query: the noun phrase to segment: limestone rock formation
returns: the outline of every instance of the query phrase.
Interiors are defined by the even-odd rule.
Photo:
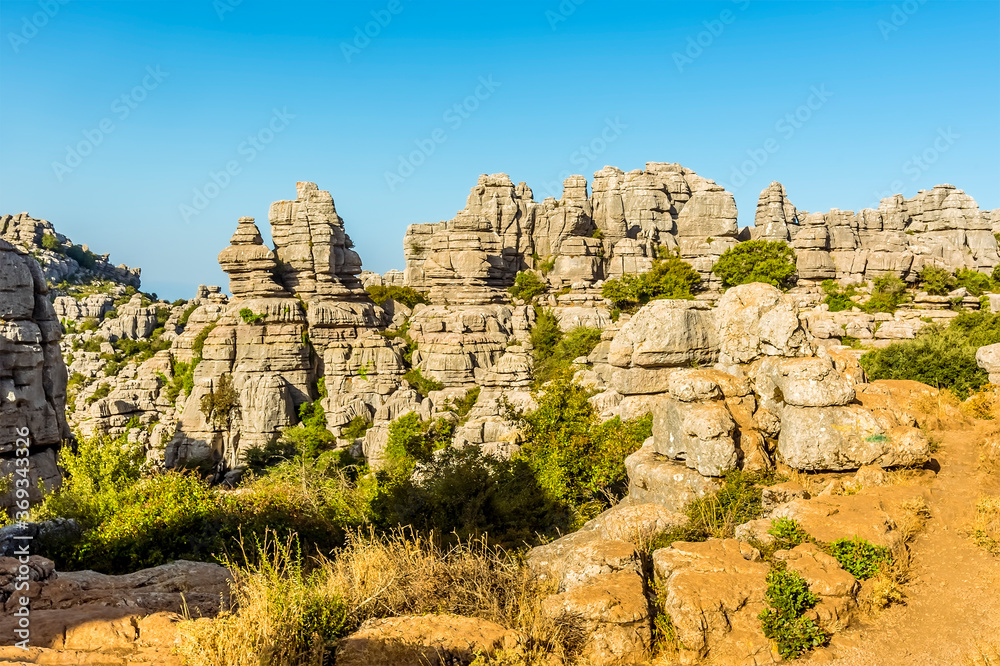
[[[94,278],[140,288],[140,269],[123,265],[115,266],[110,263],[108,255],[94,255],[86,245],[76,246],[64,235],[57,233],[50,221],[32,218],[27,212],[16,215],[0,215],[0,238],[37,257],[45,278],[52,284],[68,280],[79,282]],[[83,264],[74,257],[83,257]]]
[[[62,442],[71,436],[66,416],[67,371],[59,346],[62,329],[48,297],[48,286],[38,263],[6,241],[0,239],[0,475],[14,479],[18,488],[27,488],[29,500],[36,501],[40,498],[38,488],[40,481],[47,489],[59,484],[60,477],[56,464],[56,452]],[[27,477],[14,471],[23,468],[15,462],[26,450],[29,463]],[[7,508],[14,506],[14,488],[0,496],[0,506]]]
[[[909,200],[898,194],[882,200],[877,209],[864,209],[857,213],[835,209],[825,213],[808,213],[794,208],[781,184],[773,181],[760,195],[752,238],[787,241],[796,249],[798,273],[800,280],[819,281],[832,278],[849,281],[870,280],[885,275],[893,275],[914,283],[920,270],[926,265],[940,265],[952,270],[964,268],[989,272],[1000,263],[991,211],[981,211],[975,201],[963,191],[947,184],[921,191]]]

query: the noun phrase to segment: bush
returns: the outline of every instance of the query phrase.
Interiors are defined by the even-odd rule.
[[[859,360],[870,380],[887,379],[909,379],[952,391],[963,400],[988,381],[988,374],[978,366],[975,356],[979,346],[999,341],[1000,335],[1000,317],[983,313],[962,314],[950,323],[947,329],[936,327],[927,327],[919,332],[915,339],[892,344],[884,348],[867,352]]]
[[[793,249],[781,241],[771,241],[757,240],[743,242],[727,250],[722,254],[712,270],[721,280],[725,288],[748,283],[759,282],[773,285],[782,289],[787,289],[794,285],[796,272],[796,258]]]
[[[943,268],[935,266],[926,266],[918,273],[918,279],[920,287],[929,294],[943,296],[956,288],[957,282],[954,276],[947,270]]]
[[[818,597],[809,591],[807,582],[798,574],[781,568],[774,568],[767,576],[767,597],[771,608],[762,611],[758,617],[761,621],[764,635],[775,642],[782,657],[792,660],[810,649],[824,645],[829,637],[811,620],[802,615],[818,603]]]
[[[530,303],[535,297],[548,291],[548,284],[544,281],[533,271],[521,271],[516,274],[514,285],[507,289],[514,299],[522,299]]]
[[[423,376],[420,368],[412,368],[405,373],[404,378],[422,397],[426,397],[430,392],[441,390],[445,387],[442,383],[432,378]]]
[[[234,387],[231,375],[223,374],[219,379],[217,385],[208,393],[202,396],[200,408],[207,422],[222,430],[230,431],[234,420],[239,417],[241,411],[238,392]]]
[[[811,537],[801,526],[796,520],[782,517],[772,520],[768,533],[775,538],[775,550],[783,549],[787,550],[808,542],[812,541]]]
[[[342,429],[341,437],[350,440],[362,439],[371,425],[370,421],[361,416],[356,416]]]
[[[957,271],[955,275],[956,277],[957,287],[964,287],[972,296],[979,296],[995,288],[994,280],[989,276],[978,271],[962,268]]]
[[[61,254],[64,253],[65,249],[60,241],[53,235],[47,233],[42,235],[41,243],[41,247],[46,250],[56,252]]]
[[[827,304],[830,312],[837,312],[849,310],[857,304],[850,298],[856,294],[856,289],[852,286],[842,289],[834,280],[829,279],[823,281],[821,286],[825,294],[823,303]]]
[[[193,313],[199,307],[197,303],[192,303],[188,305],[182,313],[178,320],[179,326],[186,326],[190,318]]]
[[[412,309],[418,304],[429,304],[429,300],[425,294],[410,287],[390,286],[370,286],[365,289],[373,302],[382,307],[388,300],[392,300]]]
[[[536,308],[536,321],[530,332],[530,339],[532,344],[533,374],[536,385],[541,385],[555,378],[569,373],[573,360],[581,356],[588,356],[600,341],[601,333],[599,329],[579,326],[568,333],[564,334],[553,311],[544,309]]]
[[[518,455],[529,464],[543,490],[552,498],[569,502],[583,517],[591,517],[607,506],[609,499],[623,495],[627,488],[624,459],[639,448],[644,440],[652,434],[652,416],[626,421],[617,418],[605,423],[599,422],[589,401],[590,393],[574,383],[566,376],[553,380],[537,398],[538,408],[522,417],[526,440]]]
[[[242,308],[239,312],[240,317],[245,324],[255,325],[264,321],[267,317],[267,313],[256,314],[249,308]]]
[[[607,280],[602,288],[602,296],[613,303],[614,307],[620,309],[633,309],[656,299],[691,299],[701,282],[701,275],[677,253],[665,252],[662,257],[654,260],[650,271],[637,275],[627,274],[619,278]]]
[[[859,537],[841,538],[830,543],[827,548],[829,554],[835,558],[844,569],[860,580],[867,580],[879,573],[880,568],[891,560],[891,554],[888,548],[877,546]]]
[[[906,284],[896,276],[887,275],[876,279],[873,284],[872,293],[868,300],[861,306],[863,310],[869,313],[879,312],[892,313],[907,299],[906,292]]]
[[[99,257],[93,253],[79,245],[74,245],[66,249],[65,254],[77,262],[82,268],[90,270],[94,268]]]
[[[442,448],[437,455],[425,457],[417,475],[390,478],[384,473],[380,475],[379,491],[372,508],[384,527],[409,526],[423,533],[434,532],[449,543],[488,536],[492,542],[508,548],[517,549],[538,543],[539,536],[555,538],[571,528],[571,511],[566,504],[550,496],[539,484],[529,462],[521,458],[501,459],[488,455],[476,446],[459,448]],[[412,443],[423,444],[426,436],[415,432]]]

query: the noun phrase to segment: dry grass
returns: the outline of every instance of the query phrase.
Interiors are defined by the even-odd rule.
[[[979,454],[977,464],[978,468],[988,474],[995,474],[1000,473],[1000,429],[994,428],[990,428],[979,441]]]
[[[970,654],[965,657],[964,662],[966,666],[1000,666],[1000,642],[990,641],[983,641],[976,644]]]
[[[905,501],[890,513],[900,539],[891,547],[892,557],[881,568],[878,574],[871,579],[863,583],[858,599],[859,606],[870,615],[875,615],[883,609],[895,603],[902,603],[905,599],[904,587],[911,577],[911,556],[908,545],[923,528],[930,516],[930,510],[922,496]]]
[[[961,404],[960,409],[962,413],[971,418],[978,420],[996,420],[1000,412],[1000,395],[998,395],[998,387],[993,385],[988,385],[974,393]]]
[[[543,616],[539,603],[551,590],[545,589],[522,565],[503,551],[478,540],[443,550],[430,539],[405,531],[382,536],[366,533],[353,534],[344,548],[329,559],[322,558],[306,573],[292,543],[263,543],[260,564],[234,567],[233,608],[215,619],[184,622],[181,630],[183,641],[179,651],[191,666],[244,666],[330,663],[336,639],[373,618],[434,613],[446,613],[486,619],[518,631],[520,638],[517,647],[478,664],[525,665],[547,663],[551,657],[569,657],[579,643],[579,631]]]
[[[994,555],[1000,555],[1000,496],[991,497],[983,495],[976,504],[976,512],[971,531],[971,537],[976,544]]]

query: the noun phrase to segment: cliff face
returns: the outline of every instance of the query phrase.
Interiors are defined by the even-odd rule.
[[[951,185],[938,185],[909,199],[897,195],[882,200],[878,209],[864,209],[858,213],[834,209],[826,213],[809,213],[795,208],[780,183],[774,182],[760,194],[752,238],[787,241],[797,250],[799,278],[807,280],[839,279],[857,281],[891,275],[913,282],[922,268],[929,265],[940,265],[952,270],[964,268],[989,272],[1000,263],[994,232],[997,211],[981,211],[972,197]]]
[[[20,481],[27,477],[28,498],[32,501],[39,499],[38,482],[42,481],[48,489],[59,483],[59,473],[56,467],[56,452],[62,441],[71,436],[66,419],[66,396],[67,372],[59,347],[62,329],[48,297],[48,287],[38,263],[6,241],[0,239],[0,476],[10,477],[16,485],[0,495],[0,506],[7,508],[14,505],[14,490],[25,486]],[[19,439],[27,441],[28,476],[16,471],[24,466],[18,464]]]
[[[435,304],[478,304],[503,300],[496,292],[511,285],[518,270],[544,267],[551,286],[585,289],[599,281],[649,269],[659,246],[678,251],[701,275],[709,289],[720,286],[710,269],[725,250],[748,238],[787,241],[797,250],[800,279],[812,282],[830,278],[858,280],[893,274],[913,282],[920,269],[931,264],[988,271],[1000,263],[994,232],[1000,231],[998,211],[982,211],[971,197],[950,185],[939,185],[908,200],[899,195],[883,200],[878,209],[810,213],[795,208],[780,183],[772,183],[760,195],[754,226],[739,231],[734,197],[720,186],[679,165],[650,162],[643,169],[626,172],[611,166],[596,172],[587,195],[587,180],[581,175],[566,179],[562,198],[533,202],[531,190],[524,182],[515,186],[506,174],[482,175],[470,194],[465,208],[449,221],[409,226],[404,240],[405,284],[430,292]]]
[[[591,196],[587,195],[587,179],[574,175],[565,180],[562,198],[534,202],[531,189],[523,182],[515,186],[506,174],[482,175],[471,191],[465,208],[448,222],[410,225],[404,238],[405,281],[414,288],[430,291],[434,302],[461,304],[498,301],[496,290],[509,286],[518,271],[552,262],[547,278],[555,285],[584,285],[626,273],[648,270],[659,246],[677,250],[711,283],[711,267],[722,252],[737,243],[736,205],[730,192],[678,164],[648,163],[644,170],[625,172],[610,166],[595,173]]]

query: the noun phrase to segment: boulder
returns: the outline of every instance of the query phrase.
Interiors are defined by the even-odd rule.
[[[784,462],[793,468],[806,471],[828,470],[833,471],[855,470],[865,465],[874,464],[884,467],[920,465],[930,459],[930,443],[918,428],[890,424],[860,405],[852,405],[825,407],[797,407],[788,405],[781,411],[781,430],[778,440],[778,453]]]
[[[500,649],[513,647],[518,639],[516,633],[494,622],[478,618],[444,615],[405,616],[368,620],[356,631],[340,641],[336,648],[336,663],[340,666],[448,666],[455,664],[469,664],[479,655],[489,656]]]
[[[632,367],[652,368],[689,366],[693,363],[713,363],[718,355],[719,340],[713,311],[699,302],[678,300],[656,300],[645,306],[621,327],[611,342],[608,360],[612,365],[625,368]]]
[[[725,365],[749,363],[762,356],[810,356],[813,352],[807,334],[800,324],[794,300],[773,286],[760,283],[751,283],[730,288],[718,301],[715,312],[719,343],[719,362]]]
[[[629,497],[632,502],[657,504],[671,511],[680,511],[691,501],[712,492],[720,487],[720,481],[715,478],[703,476],[684,464],[673,461],[656,452],[652,438],[648,438],[640,449],[626,458],[625,464],[629,479]]]

